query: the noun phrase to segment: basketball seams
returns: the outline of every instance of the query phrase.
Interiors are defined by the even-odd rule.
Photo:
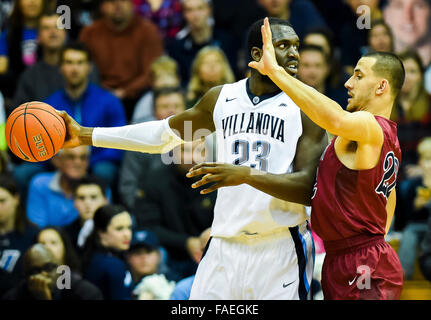
[[[24,114],[24,126],[25,136],[29,150],[34,160],[39,161],[34,155],[30,146],[30,145],[27,134],[26,120],[27,108],[28,102],[26,106],[25,105]]]
[[[44,109],[39,107],[28,107],[27,110],[39,110],[50,113],[51,115],[55,116],[55,117],[61,124],[66,131],[66,128],[63,120],[58,114],[54,113],[49,110]],[[16,108],[10,115],[11,116],[17,111],[21,111],[20,107]]]
[[[51,137],[48,131],[43,123],[39,120],[35,114],[31,113],[26,113],[29,115],[35,116],[33,117],[38,121],[45,131],[49,138],[51,142],[53,151],[53,154],[56,154],[55,147],[55,146]]]

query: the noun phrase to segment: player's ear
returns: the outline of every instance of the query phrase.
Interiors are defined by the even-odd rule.
[[[260,61],[261,57],[262,57],[263,51],[262,49],[257,47],[253,47],[251,50],[251,56],[254,61]]]
[[[377,96],[378,95],[382,95],[385,91],[389,90],[389,84],[387,80],[386,79],[382,79],[380,82],[380,83],[376,91]]]

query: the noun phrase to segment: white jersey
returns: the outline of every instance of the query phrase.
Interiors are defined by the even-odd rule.
[[[269,96],[253,96],[248,89],[248,81],[245,79],[235,83],[224,85],[214,108],[213,119],[215,124],[217,139],[217,162],[247,166],[260,170],[263,174],[267,172],[277,174],[289,173],[292,169],[298,141],[302,133],[302,125],[300,109],[283,91]],[[286,212],[281,201],[246,184],[238,186],[219,188],[214,211],[214,219],[211,229],[211,235],[218,237],[233,237],[262,234],[263,235],[300,224],[307,219],[307,214],[303,214]]]

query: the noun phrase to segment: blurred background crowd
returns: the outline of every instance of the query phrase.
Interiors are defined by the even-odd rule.
[[[2,0],[0,4],[0,172],[0,296],[4,299],[187,299],[196,269],[208,240],[216,194],[200,195],[185,174],[197,161],[214,161],[214,144],[211,136],[204,142],[188,143],[163,156],[99,148],[81,147],[61,151],[49,161],[37,163],[23,162],[9,152],[4,135],[4,126],[8,115],[23,102],[43,101],[60,110],[65,110],[84,126],[98,127],[115,126],[163,119],[192,107],[211,87],[234,82],[248,76],[246,38],[248,27],[255,21],[266,16],[289,19],[301,40],[298,78],[336,101],[344,108],[348,97],[344,85],[359,58],[369,51],[387,51],[399,54],[406,68],[406,79],[391,116],[398,125],[398,135],[402,151],[402,163],[398,177],[396,214],[387,239],[396,243],[407,281],[419,276],[431,280],[431,0],[79,0]],[[324,256],[323,244],[316,238],[315,298],[319,298],[319,266]],[[58,289],[60,265],[67,265],[71,271],[71,290]],[[169,164],[164,159],[178,159]]]

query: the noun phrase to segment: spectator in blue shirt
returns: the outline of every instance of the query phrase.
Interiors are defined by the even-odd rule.
[[[89,162],[90,150],[88,146],[80,146],[72,149],[61,149],[59,153],[51,160],[57,170],[53,172],[39,173],[32,179],[29,187],[27,203],[27,216],[30,221],[42,228],[49,226],[57,226],[61,227],[69,224],[78,218],[78,212],[74,206],[73,195],[73,182],[86,176]]]
[[[65,80],[65,88],[55,92],[44,101],[59,110],[64,110],[83,125],[91,127],[109,127],[122,126],[126,124],[126,117],[125,112],[120,100],[106,90],[96,85],[89,82],[89,76],[91,69],[90,53],[83,44],[75,42],[67,45],[63,48],[60,58],[60,62],[61,72]],[[122,159],[123,153],[121,150],[108,149],[104,148],[93,148],[91,153],[90,164],[90,172],[110,185],[113,190],[117,176],[119,165]]]
[[[131,298],[132,288],[132,278],[130,273],[127,269],[124,255],[129,248],[132,236],[132,220],[130,215],[125,208],[119,205],[112,205],[108,204],[97,209],[94,215],[94,229],[87,241],[84,257],[84,277],[101,289],[104,299],[109,300],[127,300]]]

